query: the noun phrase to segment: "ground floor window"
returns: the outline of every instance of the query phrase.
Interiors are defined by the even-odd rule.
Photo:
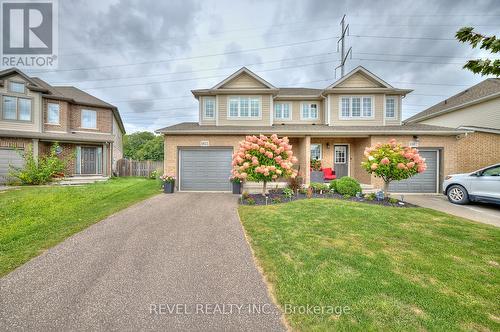
[[[311,144],[310,150],[311,152],[311,160],[321,160],[322,158],[322,145],[320,144]]]

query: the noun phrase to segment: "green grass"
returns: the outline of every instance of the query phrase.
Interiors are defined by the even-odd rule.
[[[305,331],[312,330],[432,330],[436,331],[465,330],[500,331],[500,229],[483,225],[432,210],[420,208],[398,208],[375,206],[343,201],[314,199],[270,206],[240,206],[239,213],[252,246],[280,305],[284,309],[286,305],[317,305],[329,310],[331,306],[348,306],[350,311],[344,314],[286,314],[287,320],[293,329]]]
[[[80,186],[64,187],[60,186],[42,187],[25,187],[0,192],[0,276],[5,274],[72,235],[116,212],[159,192],[158,184],[153,180],[149,180],[142,178],[117,178],[106,182]]]

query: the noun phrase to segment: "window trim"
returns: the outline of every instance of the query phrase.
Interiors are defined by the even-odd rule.
[[[316,159],[320,161],[321,161],[323,156],[322,153],[322,144],[320,143],[311,143],[310,146],[310,156],[311,160],[313,160],[311,155],[312,149],[313,144],[314,146],[318,146],[319,148],[319,159]],[[316,160],[315,158],[314,160]]]
[[[21,96],[5,94],[1,94],[0,97],[1,117],[1,121],[17,122],[26,123],[33,123],[34,119],[33,112],[33,99],[35,98],[25,96]],[[16,100],[16,119],[8,119],[4,117],[4,106],[3,101],[5,97],[15,98]],[[19,99],[31,100],[30,101],[30,119],[28,120],[23,120],[19,119]]]
[[[300,120],[310,121],[319,120],[320,116],[320,109],[319,102],[301,102],[300,111]],[[317,109],[316,116],[317,117],[311,117],[310,114],[311,113],[309,110],[309,117],[304,117],[303,110],[304,105],[309,105],[309,107],[314,104],[315,106],[316,104],[316,111]]]
[[[338,105],[338,116],[339,120],[371,120],[375,119],[375,95],[340,95]],[[352,102],[353,98],[360,98],[360,116],[352,116]],[[363,99],[370,98],[371,100],[371,116],[364,116],[364,104]],[[349,99],[349,116],[342,116],[342,99],[346,99],[345,98]]]
[[[274,119],[277,120],[291,120],[292,118],[292,103],[288,102],[275,102],[274,105],[274,111],[273,109],[274,115]],[[279,105],[288,105],[289,111],[288,117],[277,117],[277,113],[276,106]],[[282,112],[283,114],[283,109]]]
[[[27,92],[26,82],[22,81],[12,80],[8,80],[7,85],[7,91],[10,93],[22,94],[26,94]],[[23,86],[23,92],[13,91],[11,88],[11,83],[22,84]]]
[[[227,97],[227,101],[226,118],[229,120],[262,120],[262,96],[250,95],[231,95]],[[241,98],[248,98],[248,116],[241,116]],[[259,116],[251,116],[251,99],[258,100],[259,112]],[[235,100],[233,99],[238,99],[238,107],[237,111],[238,115],[236,116],[230,116],[230,106],[231,100]]]
[[[60,110],[61,108],[59,103],[49,102],[47,104],[47,120],[45,124],[50,125],[60,125]],[[58,107],[58,121],[56,122],[50,122],[49,115],[49,105],[57,105]]]
[[[86,129],[97,130],[97,112],[96,110],[88,109],[81,109],[80,114],[81,112],[80,121],[80,128],[82,129]],[[83,115],[85,111],[87,111],[94,112],[95,116],[95,127],[84,127],[83,124]]]
[[[384,117],[387,119],[392,119],[390,120],[397,119],[397,106],[396,97],[394,96],[387,96],[385,97],[384,106]],[[387,101],[389,100],[393,100],[394,102],[394,116],[387,116]]]
[[[216,106],[217,108],[216,97],[214,96],[204,96],[203,99],[203,107],[202,112],[203,110],[202,116],[203,114],[203,119],[210,120],[214,120],[216,115]],[[206,111],[207,101],[209,101],[209,100],[213,101],[214,108],[213,109],[213,116],[207,116]]]

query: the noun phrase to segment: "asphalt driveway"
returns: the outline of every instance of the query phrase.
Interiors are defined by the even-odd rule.
[[[131,207],[79,233],[0,279],[0,330],[118,330],[122,331],[141,330],[219,330],[284,331],[279,312],[268,296],[267,288],[255,266],[236,213],[236,198],[231,194],[177,193],[173,195],[159,195]]]
[[[424,207],[433,209],[464,218],[500,227],[500,206],[498,205],[477,203],[472,203],[468,205],[458,205],[450,203],[445,195],[414,195],[406,194],[404,198],[408,202]]]

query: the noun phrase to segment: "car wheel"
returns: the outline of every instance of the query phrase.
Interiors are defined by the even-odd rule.
[[[467,190],[463,187],[459,185],[453,185],[448,189],[447,194],[447,196],[450,202],[456,204],[467,204],[469,201]]]

